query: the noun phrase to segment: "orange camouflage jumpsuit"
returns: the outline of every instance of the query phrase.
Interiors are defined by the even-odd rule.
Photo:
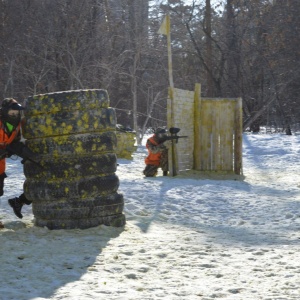
[[[143,174],[147,177],[152,177],[157,175],[158,168],[162,168],[163,172],[167,172],[168,170],[168,150],[166,146],[162,143],[159,143],[159,142],[155,134],[153,136],[148,139],[146,143],[146,147],[148,150],[148,155],[145,160],[145,162],[146,166],[143,172]]]
[[[21,137],[20,133],[20,129],[21,125],[20,124],[10,133],[8,133],[2,121],[0,119],[0,153],[5,153],[5,149],[7,145],[11,144],[12,142],[19,141]],[[0,196],[4,195],[3,194],[4,183],[4,179],[7,177],[5,173],[6,167],[6,160],[5,156],[1,158],[0,159]]]

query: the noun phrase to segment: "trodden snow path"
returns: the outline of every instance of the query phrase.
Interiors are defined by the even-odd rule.
[[[146,151],[145,147],[139,147],[132,161],[120,159],[117,174],[120,180],[120,192],[124,193],[127,223],[124,229],[101,226],[85,230],[63,230],[51,231],[33,226],[33,217],[30,206],[24,208],[24,219],[16,220],[7,204],[7,199],[21,192],[23,183],[22,168],[18,161],[8,161],[8,175],[5,194],[1,199],[0,215],[7,228],[0,231],[1,252],[0,256],[1,268],[0,299],[36,300],[47,299],[196,299],[282,300],[300,299],[300,178],[299,169],[300,135],[245,135],[243,144],[244,180],[215,180],[188,178],[183,176],[169,177],[143,178],[142,173]]]

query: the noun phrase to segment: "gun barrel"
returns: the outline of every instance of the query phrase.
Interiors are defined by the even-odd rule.
[[[174,135],[172,136],[168,136],[164,139],[169,140],[176,140],[180,138],[186,138],[189,136],[180,136]]]

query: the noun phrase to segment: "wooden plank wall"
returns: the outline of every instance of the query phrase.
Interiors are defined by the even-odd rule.
[[[175,175],[182,171],[193,169],[203,171],[242,174],[242,102],[240,98],[230,98],[226,99],[218,98],[201,98],[201,88],[200,84],[196,84],[195,91],[189,91],[173,88],[171,93],[172,97],[172,106],[169,98],[168,101],[168,127],[174,126],[181,129],[178,135],[187,135],[188,139],[180,139],[175,148],[175,155],[176,161],[175,166],[176,170]],[[171,153],[169,153],[169,158],[171,157]],[[173,108],[171,115],[171,107]]]
[[[173,94],[172,92],[174,109],[173,112],[174,116],[174,120],[172,124],[171,113],[168,113],[168,128],[172,127],[171,126],[180,128],[179,136],[188,136],[188,138],[180,138],[175,148],[177,160],[176,166],[177,172],[193,169],[193,162],[194,140],[194,92],[190,91],[173,88]],[[168,108],[168,112],[172,104],[169,103]],[[170,152],[169,155],[170,158]],[[170,159],[169,162],[170,165]]]
[[[242,146],[241,99],[229,99],[207,98],[201,98],[201,108],[198,115],[200,120],[198,130],[200,138],[197,145],[195,145],[199,150],[194,156],[196,161],[194,165],[196,170],[203,171],[211,171],[241,174],[242,170]]]

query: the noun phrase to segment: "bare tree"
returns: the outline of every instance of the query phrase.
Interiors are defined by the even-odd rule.
[[[3,97],[12,96],[22,99],[32,94],[84,88],[103,88],[109,91],[111,106],[116,108],[119,122],[132,127],[138,132],[149,126],[162,126],[166,124],[166,105],[168,81],[168,73],[166,41],[156,33],[166,12],[171,14],[171,33],[174,83],[176,87],[193,90],[196,82],[201,82],[203,96],[226,97],[243,97],[244,129],[258,131],[261,125],[273,124],[282,129],[292,128],[299,121],[300,109],[298,103],[300,68],[299,50],[300,20],[300,4],[298,0],[279,1],[239,0],[213,1],[191,1],[187,3],[181,0],[164,1],[112,0],[1,0],[0,5],[1,18],[0,29],[0,86]]]

